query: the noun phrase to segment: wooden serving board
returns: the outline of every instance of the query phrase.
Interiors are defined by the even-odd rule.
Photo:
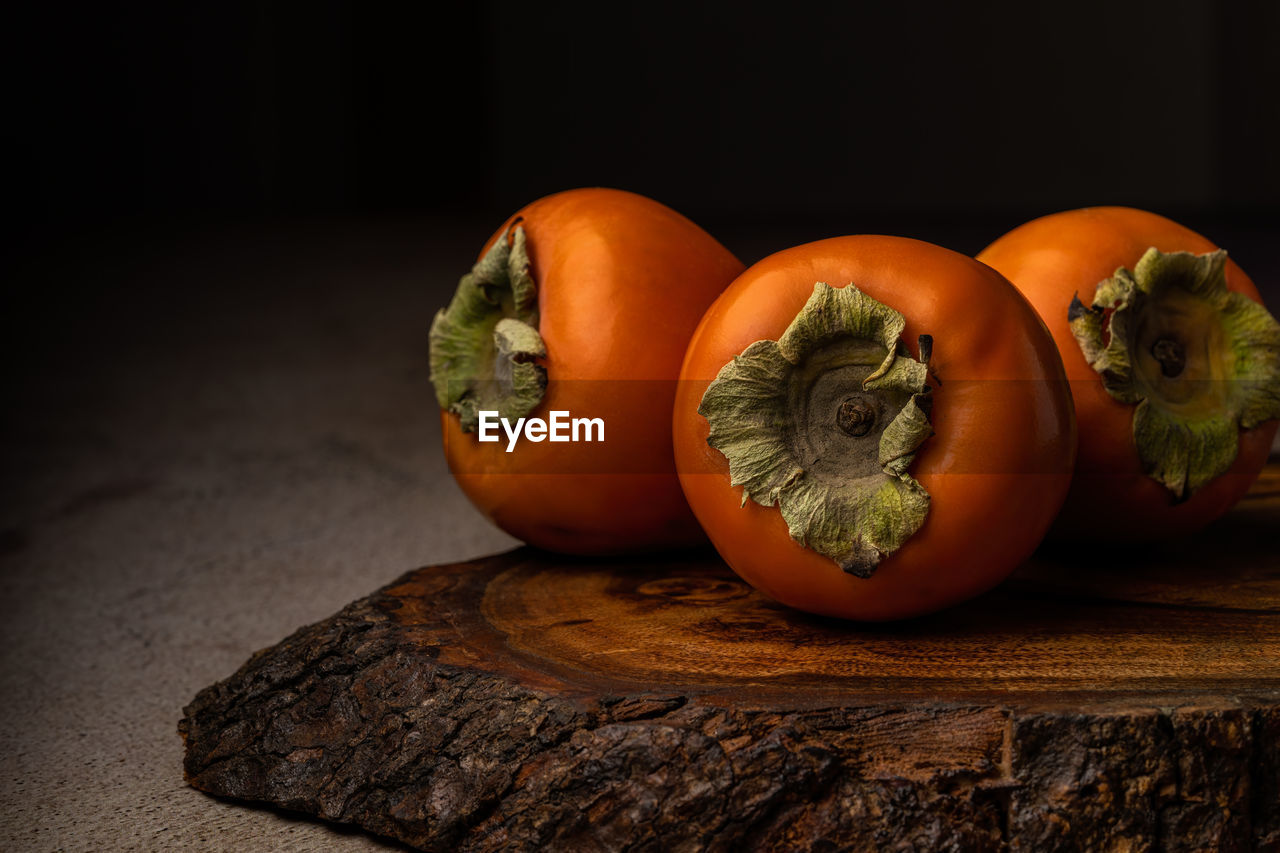
[[[191,785],[213,794],[275,804],[435,850],[694,850],[857,849],[992,850],[1280,850],[1280,468],[1271,467],[1239,508],[1201,535],[1142,554],[1126,550],[1044,551],[1000,589],[936,616],[890,625],[857,625],[794,613],[755,594],[709,552],[618,560],[574,560],[523,549],[477,561],[418,570],[254,656],[233,676],[202,691],[185,710],[186,776]]]

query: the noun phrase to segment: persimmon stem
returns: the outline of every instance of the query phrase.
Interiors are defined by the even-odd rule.
[[[1169,378],[1175,378],[1183,372],[1186,364],[1186,351],[1184,345],[1177,341],[1166,338],[1161,338],[1154,343],[1151,349],[1152,356],[1159,362],[1162,374]]]
[[[1280,416],[1280,326],[1261,304],[1227,288],[1225,252],[1221,250],[1199,255],[1148,249],[1131,270],[1123,266],[1097,286],[1091,306],[1075,298],[1067,311],[1068,322],[1081,351],[1113,399],[1133,406],[1133,441],[1144,472],[1168,489],[1173,503],[1186,501],[1201,488],[1230,469],[1236,458],[1240,432]]]
[[[728,459],[732,485],[743,487],[743,500],[778,507],[793,538],[856,577],[870,577],[880,562],[919,530],[929,512],[929,494],[907,472],[920,445],[933,434],[928,415],[930,391],[925,363],[912,359],[900,341],[906,320],[900,313],[862,293],[852,284],[839,289],[818,282],[810,299],[777,341],[756,341],[724,367],[705,392],[698,411],[709,423],[708,443]],[[926,357],[932,349],[927,337],[921,339],[921,351]]]
[[[535,283],[532,277],[523,228],[518,225],[503,233],[467,275],[463,276],[448,307],[436,314],[429,333],[431,377],[440,407],[457,415],[463,432],[475,431],[481,410],[497,411],[499,416],[512,420],[528,415],[541,401],[547,384],[547,370],[538,362],[548,354],[539,333]]]
[[[845,399],[840,405],[837,411],[837,424],[846,434],[856,437],[866,436],[874,426],[876,419],[876,409],[865,395],[858,394]]]

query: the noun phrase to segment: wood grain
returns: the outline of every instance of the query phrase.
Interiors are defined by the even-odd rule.
[[[368,829],[429,850],[731,850],[746,849],[1131,850],[1280,849],[1280,568],[1274,539],[1280,517],[1280,471],[1270,468],[1241,507],[1199,537],[1148,551],[1046,549],[997,591],[946,613],[893,625],[857,625],[791,612],[755,594],[708,552],[606,561],[566,559],[523,549],[478,561],[419,570],[256,655],[234,676],[199,693],[182,720],[188,781],[209,793],[271,803]]]

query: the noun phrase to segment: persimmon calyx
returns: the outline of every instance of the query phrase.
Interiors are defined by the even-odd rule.
[[[518,226],[505,232],[461,280],[448,306],[435,315],[429,333],[431,379],[440,407],[458,415],[463,432],[476,431],[480,410],[493,411],[513,421],[529,414],[542,400],[547,384],[547,369],[536,361],[548,354],[539,333],[535,283],[531,274],[524,230]]]
[[[933,433],[929,417],[931,401],[927,361],[932,339],[920,339],[923,362],[912,359],[900,338],[906,322],[901,314],[864,294],[853,283],[840,289],[818,282],[810,299],[777,341],[758,340],[722,368],[704,393],[698,412],[710,423],[708,442],[728,459],[732,486],[743,486],[742,501],[778,507],[794,540],[836,562],[846,572],[865,579],[923,525],[929,510],[929,493],[907,472],[918,449]]]
[[[1170,491],[1174,502],[1182,502],[1233,465],[1237,454],[1239,433],[1280,415],[1280,325],[1260,304],[1227,289],[1225,277],[1226,251],[1220,250],[1199,255],[1187,252],[1165,253],[1150,247],[1131,271],[1124,267],[1098,285],[1093,303],[1087,307],[1075,296],[1068,310],[1069,326],[1089,364],[1099,373],[1105,390],[1117,401],[1134,406],[1133,438],[1143,471]]]

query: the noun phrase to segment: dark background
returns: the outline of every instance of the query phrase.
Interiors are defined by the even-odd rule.
[[[516,208],[544,194],[582,185],[617,186],[657,198],[700,222],[748,263],[789,245],[842,233],[895,233],[927,239],[970,254],[1028,217],[1077,206],[1117,203],[1149,208],[1178,219],[1226,247],[1272,299],[1280,297],[1280,264],[1273,257],[1280,210],[1280,7],[1274,0],[1090,0],[1074,3],[777,3],[585,4],[486,2],[391,4],[315,0],[308,2],[25,4],[4,26],[6,198],[12,213],[0,335],[6,374],[26,386],[128,343],[141,327],[180,323],[191,339],[216,334],[202,302],[211,290],[245,289],[245,305],[289,285],[268,275],[267,245],[316,268],[395,257],[411,267],[464,271],[487,234]],[[433,304],[446,300],[456,274],[427,282]],[[227,274],[183,275],[208,266]]]
[[[800,224],[822,230],[985,218],[996,224],[1071,206],[1122,202],[1206,222],[1274,219],[1280,200],[1280,5],[1271,0],[1036,3],[791,3],[575,4],[494,2],[385,4],[316,0],[308,3],[26,4],[8,24],[10,173],[25,237],[126,219],[203,222],[298,216],[443,215],[495,220],[540,195],[579,185],[615,185],[655,197],[712,226]]]

